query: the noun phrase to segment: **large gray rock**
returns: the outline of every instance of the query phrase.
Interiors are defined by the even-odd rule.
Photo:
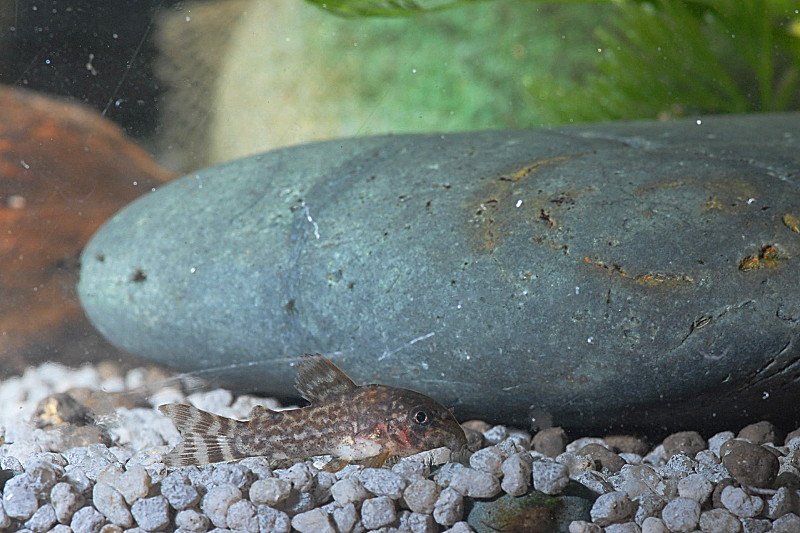
[[[333,141],[278,150],[197,172],[138,200],[107,222],[84,251],[79,292],[88,316],[105,336],[121,348],[185,370],[214,369],[209,374],[238,389],[292,396],[293,363],[302,352],[325,352],[358,382],[381,382],[418,389],[454,406],[458,415],[524,425],[531,408],[550,411],[557,424],[570,428],[614,426],[683,428],[699,423],[708,429],[762,418],[793,419],[799,386],[800,287],[798,283],[800,196],[800,114],[773,114],[658,123],[644,122],[533,131],[502,131],[441,135],[390,136]]]

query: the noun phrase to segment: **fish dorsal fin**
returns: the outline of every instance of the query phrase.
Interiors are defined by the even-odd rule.
[[[355,390],[357,386],[348,376],[328,359],[320,354],[304,354],[296,368],[297,374],[295,385],[300,394],[312,404],[322,402],[331,397],[342,393]]]

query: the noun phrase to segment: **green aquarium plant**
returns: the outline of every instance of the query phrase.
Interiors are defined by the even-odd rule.
[[[701,113],[726,113],[793,110],[800,109],[800,11],[796,0],[616,0],[606,19],[596,22],[593,34],[596,45],[595,59],[590,67],[577,73],[561,67],[551,72],[519,72],[543,122],[552,124],[601,120],[680,116]],[[472,4],[476,0],[374,0],[308,0],[334,13],[351,16],[407,16]]]

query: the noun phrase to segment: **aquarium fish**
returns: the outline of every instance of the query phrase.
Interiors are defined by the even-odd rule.
[[[165,459],[168,466],[200,465],[264,455],[275,462],[330,454],[334,458],[325,468],[334,471],[352,462],[379,468],[390,457],[402,457],[445,446],[454,452],[461,453],[466,447],[465,433],[450,411],[428,396],[412,390],[375,384],[358,386],[340,369],[321,354],[305,354],[298,364],[295,385],[300,394],[312,404],[306,407],[278,412],[259,406],[254,407],[248,421],[240,421],[212,414],[185,404],[167,404],[159,407],[160,411],[173,420],[182,436],[182,441]]]

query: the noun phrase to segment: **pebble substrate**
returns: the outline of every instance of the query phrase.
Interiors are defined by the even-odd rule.
[[[464,424],[475,452],[466,464],[448,463],[440,468],[431,467],[432,456],[406,458],[390,468],[376,469],[349,466],[335,474],[318,470],[312,461],[299,462],[287,468],[271,468],[265,458],[250,458],[239,462],[169,470],[162,462],[165,455],[180,439],[175,427],[153,407],[169,401],[186,401],[217,414],[244,419],[255,404],[276,408],[275,400],[234,395],[223,389],[186,395],[178,386],[167,385],[148,397],[150,407],[118,408],[116,423],[108,425],[113,445],[95,444],[65,449],[64,432],[35,428],[30,421],[41,399],[77,386],[112,391],[140,390],[147,373],[140,368],[121,375],[88,366],[72,370],[50,362],[0,383],[0,426],[5,443],[0,446],[0,530],[63,533],[174,531],[189,532],[359,532],[364,531],[430,533],[436,532],[463,533],[475,531],[466,521],[465,503],[505,494],[519,496],[534,490],[557,496],[572,479],[599,495],[591,509],[591,521],[572,521],[569,533],[768,533],[800,533],[800,430],[780,439],[773,425],[763,422],[744,427],[737,435],[730,431],[718,433],[707,441],[694,431],[675,433],[653,448],[637,437],[582,438],[568,443],[564,431],[551,427],[532,436],[526,431],[472,421]]]

